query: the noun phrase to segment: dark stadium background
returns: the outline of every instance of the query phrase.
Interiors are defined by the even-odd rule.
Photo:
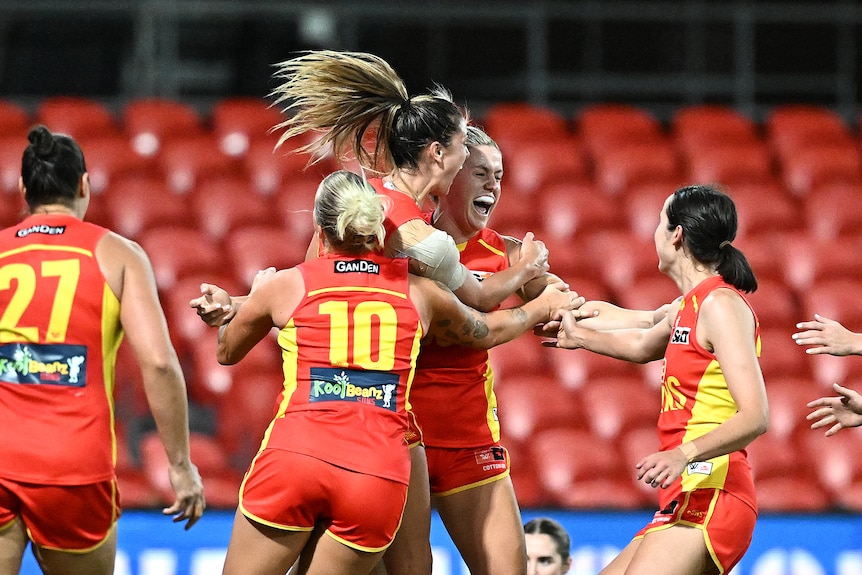
[[[515,236],[533,225],[540,239],[572,227],[551,246],[551,267],[564,265],[571,283],[591,296],[652,306],[672,294],[638,234],[652,227],[652,210],[659,195],[696,173],[676,131],[680,111],[713,105],[734,111],[752,123],[768,173],[762,182],[757,153],[741,176],[723,165],[724,183],[751,225],[738,244],[749,254],[764,288],[754,304],[766,328],[763,363],[772,410],[772,431],[751,450],[765,519],[740,573],[842,573],[862,563],[858,534],[862,532],[862,472],[859,431],[847,430],[827,443],[806,427],[804,401],[828,393],[831,380],[862,389],[862,358],[810,358],[788,340],[796,322],[809,317],[817,304],[856,331],[862,331],[862,200],[860,105],[862,93],[862,4],[854,1],[621,0],[313,1],[217,0],[0,0],[0,99],[24,110],[30,123],[38,121],[43,103],[67,98],[98,103],[112,114],[117,134],[124,135],[124,110],[139,100],[165,100],[191,107],[207,136],[215,130],[213,112],[219,104],[238,98],[267,99],[273,64],[306,49],[325,48],[373,52],[390,62],[414,95],[442,83],[482,126],[509,103],[554,118],[566,133],[549,134],[544,149],[532,134],[504,149],[507,172],[502,203],[492,225]],[[595,447],[628,462],[625,449],[647,445],[650,427],[633,408],[657,402],[656,365],[639,368],[540,348],[529,335],[496,353],[504,440],[513,452],[513,476],[526,519],[544,512],[559,517],[571,530],[583,573],[593,572],[608,545],[622,545],[633,524],[650,515],[649,496],[616,494],[603,483],[606,472],[584,476],[577,463]],[[246,423],[230,386],[252,385],[263,411],[278,384],[278,364],[262,353],[252,368],[220,369],[200,359],[188,336],[211,346],[214,333],[196,330],[194,313],[182,309],[190,286],[201,279],[222,279],[242,287],[247,269],[222,263],[163,286],[161,294],[192,392],[196,458],[223,469],[207,473],[211,507],[231,509],[238,479],[256,445],[257,421]],[[634,181],[633,171],[606,175],[580,124],[587,111],[606,104],[623,105],[657,122],[664,144],[620,161],[633,167],[647,157],[670,153],[679,171],[668,179],[656,162],[644,162],[647,181]],[[127,352],[118,371],[118,414],[126,508],[159,509],[162,485],[150,478],[162,469]],[[230,511],[213,511],[212,539],[195,539],[165,563],[145,568],[141,556],[174,542],[147,540],[145,534],[162,524],[129,511],[129,532],[121,532],[121,573],[202,573],[218,562]],[[819,132],[805,145],[809,163],[798,168],[782,155],[771,123],[777,110],[803,107],[840,120],[842,132],[836,140]],[[0,118],[0,182],[7,183],[25,133],[6,133]],[[178,228],[194,226],[202,210],[178,201],[177,211],[149,224]],[[298,180],[299,195],[270,207],[271,212],[309,208],[315,173]],[[20,202],[4,184],[4,225],[17,218]],[[143,203],[128,202],[125,209],[142,211],[160,195],[138,186]],[[235,157],[219,177],[244,178],[242,158]],[[591,239],[613,227],[618,251]],[[229,260],[234,246],[222,236],[210,246]],[[92,217],[135,219],[110,205]],[[843,297],[816,295],[821,281],[840,288]],[[457,559],[436,522],[435,545]],[[209,546],[217,550],[196,567],[190,556]],[[303,212],[280,225],[306,231]],[[607,191],[602,182],[627,177],[622,190]],[[627,526],[606,536],[595,524]],[[643,252],[647,264],[627,263],[635,250]],[[835,533],[822,541],[793,533]],[[92,134],[82,140],[97,162]],[[260,198],[247,194],[236,201],[247,205]],[[166,251],[181,252],[168,238]],[[150,253],[157,264],[165,253]]]

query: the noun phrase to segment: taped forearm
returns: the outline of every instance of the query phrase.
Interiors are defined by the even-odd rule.
[[[450,290],[454,291],[461,287],[466,279],[468,271],[460,262],[460,255],[453,239],[446,233],[440,230],[434,230],[433,232],[415,243],[402,249],[403,253],[412,259],[422,264],[425,277],[438,281],[446,285]]]

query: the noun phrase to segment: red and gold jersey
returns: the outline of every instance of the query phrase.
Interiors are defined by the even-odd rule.
[[[17,225],[0,231],[0,417],[5,431],[0,438],[0,476],[22,482],[65,485],[89,483],[114,478],[115,451],[113,397],[115,357],[122,337],[118,300],[109,287],[95,257],[95,247],[107,230],[67,215],[33,215]]]
[[[497,413],[497,405],[493,387],[494,381],[487,350],[464,347],[442,347],[430,338],[423,341],[409,402],[421,429],[424,443],[432,447],[465,448],[489,445],[500,441],[500,429]],[[496,232],[486,228],[459,247],[461,262],[480,280],[509,267],[504,239]]]
[[[426,222],[426,216],[416,203],[411,197],[388,186],[381,178],[367,180],[378,193],[390,199],[390,203],[386,210],[386,218],[384,222],[384,229],[385,229],[387,239],[401,226],[409,221],[418,219]]]
[[[725,377],[715,355],[698,344],[696,330],[700,304],[715,289],[730,289],[740,293],[718,276],[703,281],[687,294],[681,303],[666,351],[662,382],[662,407],[658,422],[660,450],[671,450],[683,443],[701,437],[737,413],[737,407],[729,391]],[[675,485],[662,491],[662,504],[669,502],[681,491],[687,492],[697,488],[719,488],[733,494],[756,509],[756,501],[750,466],[744,449],[729,454],[690,464]],[[758,356],[760,352],[760,330],[758,322],[755,333]]]
[[[376,254],[358,257],[325,255],[298,265],[305,283],[306,294],[288,322],[278,333],[278,342],[282,349],[284,385],[277,414],[264,439],[264,446],[302,453],[354,471],[378,476],[406,484],[409,480],[410,464],[408,449],[404,438],[407,427],[406,398],[411,385],[423,330],[418,312],[409,298],[409,282],[406,259],[393,260]]]

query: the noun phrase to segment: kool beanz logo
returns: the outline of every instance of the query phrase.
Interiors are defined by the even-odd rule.
[[[336,260],[334,263],[334,269],[335,273],[356,273],[379,274],[380,269],[378,264],[372,261],[366,260]]]
[[[80,387],[84,387],[86,383],[86,371],[87,347],[80,345],[65,345],[27,344],[15,343],[0,346],[0,382],[19,384],[41,384]]]
[[[334,401],[343,401],[368,404],[395,412],[397,408],[398,375],[392,373],[344,369],[322,368],[314,368],[310,370],[311,380],[309,402]]]

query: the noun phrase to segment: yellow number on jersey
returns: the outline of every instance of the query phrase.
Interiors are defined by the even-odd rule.
[[[21,318],[32,301],[35,294],[38,279],[36,270],[31,265],[22,263],[13,263],[0,268],[0,290],[12,289],[13,281],[17,284],[7,307],[0,318],[0,326],[4,327],[0,333],[0,343],[24,340],[31,342],[39,342],[38,326],[19,326]],[[54,295],[45,342],[56,343],[65,341],[75,294],[80,274],[80,262],[76,259],[68,260],[42,261],[40,271],[41,277],[58,277],[59,281]]]
[[[352,324],[353,363],[366,370],[389,371],[395,367],[395,351],[397,335],[397,313],[389,303],[378,301],[367,301],[359,303],[354,310],[351,325],[347,301],[330,301],[322,304],[319,309],[321,314],[330,315],[330,359],[332,366],[345,367],[351,363],[348,345],[350,340],[348,332]],[[377,350],[370,349],[373,339],[374,318],[377,318],[377,328],[379,332]]]

